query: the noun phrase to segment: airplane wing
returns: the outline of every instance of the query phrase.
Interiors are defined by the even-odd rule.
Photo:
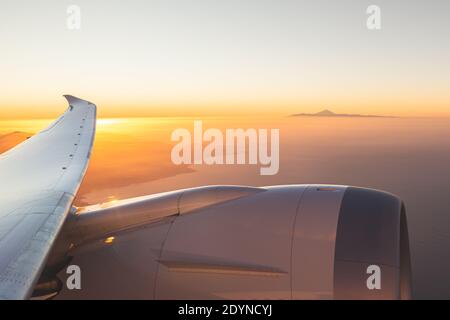
[[[65,113],[47,128],[7,152],[0,155],[0,299],[26,299],[32,294],[33,288],[41,273],[53,244],[65,220],[86,171],[91,152],[95,132],[96,114],[96,106],[89,102],[66,94],[69,106]]]

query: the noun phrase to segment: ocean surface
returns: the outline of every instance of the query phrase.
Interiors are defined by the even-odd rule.
[[[368,187],[389,191],[401,197],[406,203],[412,261],[413,283],[413,297],[420,299],[450,299],[450,119],[416,118],[318,118],[310,117],[256,118],[144,118],[100,119],[91,164],[76,201],[78,205],[82,205],[208,184],[234,184],[262,186],[266,185],[316,183],[344,184]],[[185,128],[192,132],[195,119],[203,120],[204,129],[215,128],[222,130],[229,128],[280,129],[280,165],[278,174],[271,176],[260,176],[259,165],[175,165],[171,162],[170,151],[175,144],[170,138],[172,131],[178,128]],[[0,121],[0,153],[47,125],[51,120]]]

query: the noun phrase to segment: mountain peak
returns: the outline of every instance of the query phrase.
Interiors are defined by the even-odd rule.
[[[378,118],[382,117],[383,118],[388,117],[392,117],[394,116],[389,116],[371,115],[351,114],[345,114],[335,113],[327,109],[325,109],[321,111],[316,113],[302,113],[290,115],[293,117],[300,117],[298,116],[305,117],[350,117],[369,118]]]
[[[327,109],[325,109],[315,114],[316,115],[327,116],[331,116],[336,115],[335,113]]]

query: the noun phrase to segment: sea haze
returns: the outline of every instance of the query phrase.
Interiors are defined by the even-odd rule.
[[[382,189],[399,195],[406,202],[413,269],[413,290],[415,298],[450,298],[450,216],[450,168],[450,119],[350,117],[282,117],[276,118],[202,118],[204,128],[280,128],[280,169],[278,174],[273,176],[259,176],[259,166],[239,165],[195,166],[174,166],[170,159],[170,151],[175,142],[171,142],[170,135],[175,128],[186,128],[192,131],[194,118],[141,118],[100,120],[91,164],[76,203],[82,205],[208,184],[238,184],[262,186],[266,185],[314,183],[345,184]],[[0,152],[23,140],[32,132],[36,132],[37,125],[30,121],[28,125],[18,121],[19,133],[4,136],[14,130],[14,123],[0,121]]]

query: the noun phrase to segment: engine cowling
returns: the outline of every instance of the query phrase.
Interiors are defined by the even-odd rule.
[[[71,257],[70,264],[78,265],[81,270],[81,290],[69,290],[64,284],[56,298],[63,299],[379,299],[409,299],[411,291],[408,233],[404,206],[399,198],[391,194],[371,189],[343,186],[311,185],[291,185],[259,188],[235,186],[216,186],[188,189],[83,208],[74,213],[68,220],[49,260],[49,265],[63,258]],[[65,283],[67,276],[64,268],[57,276]]]

